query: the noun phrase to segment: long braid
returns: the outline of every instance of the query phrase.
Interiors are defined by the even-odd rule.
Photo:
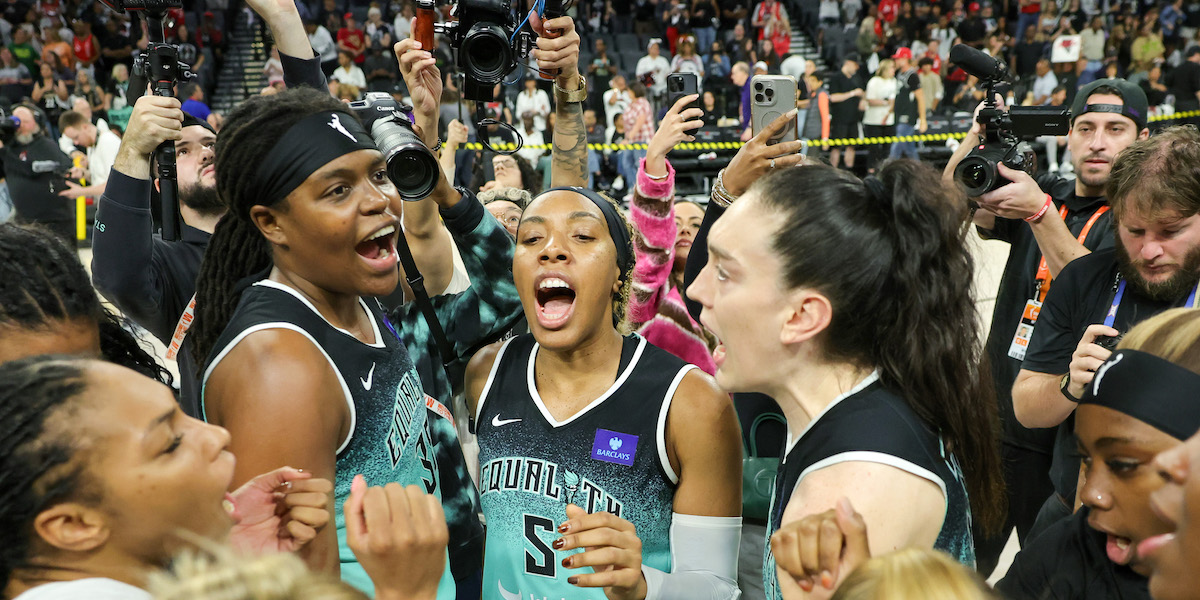
[[[262,203],[262,199],[251,195],[244,183],[257,177],[261,161],[290,128],[302,119],[314,113],[327,110],[340,111],[351,118],[357,118],[341,103],[324,93],[303,87],[268,97],[260,96],[251,98],[239,105],[228,117],[216,143],[215,156],[218,196],[228,210],[227,216],[219,222],[208,245],[196,283],[196,318],[187,338],[192,345],[198,368],[202,374],[217,340],[232,316],[239,300],[238,282],[272,266],[271,248],[249,217],[251,208]]]
[[[6,587],[15,570],[32,566],[33,521],[40,512],[57,503],[78,497],[84,488],[84,464],[71,464],[79,448],[74,437],[63,431],[52,431],[47,422],[55,414],[67,408],[86,387],[85,376],[86,360],[54,356],[38,356],[0,364],[0,589]]]
[[[147,352],[140,341],[122,326],[122,321],[102,306],[87,273],[74,251],[47,230],[37,226],[6,224],[0,228],[0,288],[0,328],[16,328],[28,330],[43,330],[72,321],[95,323],[99,329],[100,349],[106,359],[169,385],[174,378]]]

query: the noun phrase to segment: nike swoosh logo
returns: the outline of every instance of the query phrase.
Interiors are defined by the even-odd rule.
[[[493,427],[499,427],[507,424],[519,422],[523,419],[509,419],[501,420],[498,414],[493,417],[492,424]]]
[[[519,590],[516,592],[510,592],[505,589],[502,583],[498,581],[499,590],[501,597],[505,600],[521,600],[521,595]]]
[[[359,378],[361,383],[362,383],[364,390],[369,391],[371,390],[373,379],[373,374],[376,364],[373,364],[371,368],[366,379]]]

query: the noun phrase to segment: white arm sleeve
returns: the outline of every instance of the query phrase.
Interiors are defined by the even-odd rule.
[[[672,572],[668,573],[643,565],[642,571],[647,583],[647,600],[736,600],[741,595],[736,583],[742,517],[701,516],[673,513],[670,537]]]

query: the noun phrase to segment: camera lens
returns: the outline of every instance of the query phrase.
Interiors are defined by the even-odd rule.
[[[461,63],[468,77],[485,84],[498,84],[513,66],[512,53],[508,40],[503,29],[492,23],[476,23],[466,35],[459,50]]]
[[[760,82],[756,82],[754,85],[755,90],[761,92],[763,89],[763,84]]]
[[[409,126],[397,118],[377,120],[372,127],[372,136],[377,146],[384,155],[387,173],[403,199],[409,201],[421,200],[428,196],[436,186],[439,176],[439,168],[436,158]]]
[[[957,179],[964,187],[968,196],[973,197],[978,196],[990,191],[997,177],[995,165],[982,156],[968,156],[958,166],[955,170],[955,175]]]
[[[760,93],[755,95],[755,101],[759,103],[763,103],[764,102],[764,98],[763,94]]]
[[[765,90],[765,95],[769,98],[773,97],[774,91],[771,87]]]

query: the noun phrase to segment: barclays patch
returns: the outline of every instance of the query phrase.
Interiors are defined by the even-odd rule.
[[[620,464],[627,466],[632,466],[636,452],[638,436],[616,432],[604,429],[597,429],[591,454],[591,458],[602,461]]]

